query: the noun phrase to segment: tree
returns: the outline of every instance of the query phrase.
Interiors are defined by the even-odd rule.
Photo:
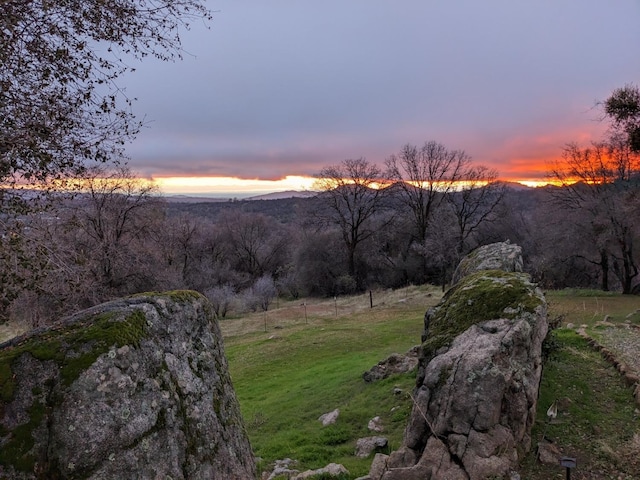
[[[0,289],[0,302],[10,301],[24,287],[33,293],[33,279],[47,273],[38,271],[44,264],[30,253],[42,253],[48,266],[49,245],[35,245],[28,256],[24,258],[25,246],[34,239],[23,237],[34,220],[21,217],[23,213],[42,212],[40,200],[48,191],[66,189],[65,180],[82,175],[87,169],[109,162],[121,162],[124,158],[123,144],[135,135],[140,126],[131,110],[132,102],[118,86],[117,81],[124,73],[136,70],[128,65],[149,55],[166,61],[180,57],[180,28],[187,28],[190,21],[211,16],[202,0],[178,0],[62,1],[2,0],[0,6],[0,220],[0,270],[3,283]]]
[[[151,55],[163,60],[169,60],[180,56],[179,30],[195,18],[209,18],[210,14],[201,0],[124,0],[119,1],[75,0],[60,2],[38,2],[30,0],[5,0],[0,3],[0,149],[0,185],[5,187],[30,183],[42,188],[44,184],[53,179],[59,180],[82,172],[87,164],[102,163],[121,157],[123,144],[137,132],[140,125],[130,111],[131,101],[117,85],[117,79],[126,72],[136,70],[127,65],[127,58],[133,61]]]
[[[621,88],[614,90],[610,96],[603,104],[605,115],[612,121],[612,132],[613,136],[618,138],[629,147],[632,152],[636,153],[640,153],[640,90],[637,86],[628,84]]]
[[[357,159],[346,159],[338,165],[324,167],[319,174],[316,186],[321,192],[320,197],[328,208],[323,220],[338,227],[347,251],[348,267],[348,272],[360,288],[361,280],[356,267],[356,255],[360,245],[374,234],[376,230],[372,221],[383,207],[382,201],[384,190],[380,189],[381,174],[380,169],[363,158]]]
[[[595,142],[590,147],[582,148],[575,144],[570,144],[565,147],[561,162],[557,162],[551,172],[553,178],[563,186],[555,192],[555,201],[569,210],[575,210],[587,214],[588,221],[582,221],[582,227],[588,230],[593,239],[594,253],[592,262],[601,266],[603,288],[608,289],[608,273],[610,268],[620,281],[623,293],[632,293],[635,287],[634,282],[640,271],[634,248],[639,233],[636,221],[640,208],[640,156],[632,150],[630,144],[613,139],[608,142]]]
[[[235,291],[231,285],[227,284],[220,286],[216,286],[212,288],[208,289],[204,292],[205,296],[210,300],[216,318],[225,318],[226,315],[230,307],[236,296]]]
[[[506,189],[504,183],[497,182],[497,171],[483,166],[469,167],[463,175],[462,188],[458,191],[450,191],[446,197],[449,205],[456,219],[456,250],[459,259],[470,250],[469,239],[482,225],[495,219],[495,213],[505,194]]]
[[[282,226],[269,220],[265,215],[254,213],[239,213],[230,211],[222,216],[221,221],[227,247],[236,262],[236,269],[249,275],[251,281],[266,274],[273,274],[285,263],[284,259],[289,243],[288,237],[285,233]]]
[[[434,210],[444,199],[445,194],[452,190],[462,178],[471,159],[463,150],[448,150],[445,146],[434,141],[427,141],[421,148],[408,144],[403,147],[399,154],[390,156],[386,161],[387,175],[390,180],[397,182],[401,192],[401,199],[411,212],[414,230],[414,242],[423,243],[426,239],[430,220]]]
[[[143,250],[140,245],[149,235],[150,230],[156,226],[155,221],[159,199],[153,195],[157,192],[157,187],[153,184],[137,178],[128,168],[122,167],[110,172],[100,168],[95,168],[78,184],[82,191],[71,206],[71,215],[66,224],[75,234],[77,242],[76,247],[84,251],[95,282],[106,290],[106,294],[134,293],[136,283],[145,282],[145,271],[136,264]]]
[[[277,291],[275,283],[271,275],[264,275],[256,280],[252,286],[251,286],[242,293],[242,298],[245,308],[254,312],[259,309],[266,312],[273,299],[277,296]]]

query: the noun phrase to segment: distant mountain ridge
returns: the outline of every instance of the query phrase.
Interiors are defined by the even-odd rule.
[[[163,198],[167,201],[173,203],[195,203],[218,202],[227,202],[240,200],[244,201],[261,200],[277,200],[293,198],[308,198],[316,196],[318,192],[309,191],[305,191],[287,190],[289,191],[275,192],[247,197],[240,197],[236,195],[231,195],[227,197],[190,196],[188,195],[163,195]]]
[[[316,196],[319,192],[311,191],[305,191],[287,190],[289,191],[276,192],[245,198],[245,200],[272,200],[292,198],[308,198]]]

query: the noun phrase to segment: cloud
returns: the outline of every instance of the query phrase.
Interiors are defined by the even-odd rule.
[[[144,62],[126,82],[127,93],[140,99],[136,107],[151,122],[129,149],[133,167],[150,175],[213,175],[271,179],[292,175],[315,175],[323,166],[362,156],[378,164],[405,144],[436,140],[452,148],[466,150],[474,159],[509,174],[527,170],[524,164],[532,160],[531,174],[542,159],[558,154],[565,142],[600,134],[592,108],[596,100],[605,98],[615,88],[640,78],[640,68],[632,45],[640,45],[640,4],[630,0],[608,4],[595,0],[575,1],[517,2],[502,0],[443,2],[366,0],[311,2],[218,1],[212,8],[219,10],[209,30],[197,26],[183,35],[188,55],[179,63]]]

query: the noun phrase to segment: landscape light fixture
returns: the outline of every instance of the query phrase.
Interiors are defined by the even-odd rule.
[[[577,461],[575,458],[569,457],[562,457],[560,460],[560,464],[561,466],[566,468],[566,480],[570,480],[571,470],[571,469],[576,467],[577,465]]]

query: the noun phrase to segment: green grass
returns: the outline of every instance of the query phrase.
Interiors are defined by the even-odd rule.
[[[366,384],[361,374],[394,352],[403,353],[420,342],[424,311],[439,300],[439,295],[420,288],[405,292],[406,298],[394,299],[387,293],[384,306],[369,308],[355,298],[351,300],[352,313],[345,316],[313,316],[280,329],[270,329],[265,333],[252,333],[255,329],[247,328],[248,333],[225,338],[225,346],[233,381],[254,451],[263,460],[259,468],[265,468],[276,459],[293,458],[299,461],[297,468],[301,470],[321,468],[332,462],[344,464],[354,478],[368,473],[372,459],[357,459],[354,455],[356,439],[378,434],[367,429],[368,420],[379,415],[385,427],[383,434],[389,439],[390,451],[400,446],[411,405],[410,393],[415,383],[415,373],[393,376],[379,382]],[[341,409],[337,423],[324,428],[317,417],[336,408]],[[236,331],[231,323],[242,319],[221,322],[223,330]],[[278,317],[278,311],[269,312],[275,322]],[[403,394],[394,394],[396,386],[404,390]],[[288,314],[284,309],[281,313],[285,319]],[[261,322],[257,315],[254,322]]]
[[[374,384],[366,384],[361,376],[364,371],[394,352],[404,352],[420,342],[425,310],[440,299],[438,290],[414,287],[394,292],[377,292],[374,296],[376,306],[370,310],[368,295],[323,301],[299,300],[295,302],[280,302],[279,308],[266,313],[267,332],[264,328],[265,313],[221,321],[231,373],[254,452],[262,459],[258,469],[267,469],[274,460],[288,457],[299,461],[298,470],[321,468],[331,462],[343,463],[354,478],[368,473],[372,459],[358,459],[353,455],[357,438],[376,434],[367,430],[367,422],[376,415],[382,417],[391,451],[399,448],[412,404],[409,394],[415,383],[415,372],[390,378]],[[640,434],[638,415],[630,390],[623,383],[616,371],[571,330],[562,329],[555,332],[555,349],[544,370],[537,418],[533,432],[534,450],[523,461],[519,472],[522,478],[537,480],[564,477],[564,471],[557,466],[542,466],[535,461],[535,445],[546,429],[546,436],[554,439],[565,454],[577,457],[579,462],[574,478],[640,478],[640,445],[634,446],[634,434]],[[621,295],[562,291],[547,293],[551,316],[564,315],[564,322],[593,324],[607,315],[615,321],[624,321],[628,314],[640,308],[640,298]],[[322,427],[317,417],[336,408],[342,411],[335,426]],[[557,398],[560,404],[558,420],[545,426],[547,407]],[[590,471],[603,472],[601,477],[578,476]],[[404,394],[394,395],[396,385],[404,390]],[[304,301],[308,315],[306,320],[301,306]]]
[[[534,446],[544,437],[550,440],[560,447],[564,455],[578,459],[578,473],[601,471],[612,476],[594,477],[629,479],[640,477],[640,445],[634,445],[634,435],[640,434],[640,417],[629,388],[625,385],[617,371],[603,360],[599,354],[588,347],[587,342],[571,329],[560,329],[555,331],[558,348],[545,366],[542,379],[536,421],[533,431]],[[556,466],[545,466],[535,462],[535,449],[524,460],[520,474],[526,473],[523,478],[533,479],[562,478],[562,471]],[[558,406],[558,417],[550,422],[546,415],[547,409],[555,400]]]
[[[598,322],[608,317],[608,322],[621,323],[628,320],[632,323],[640,324],[640,313],[636,313],[640,308],[640,297],[635,295],[624,295],[617,293],[593,290],[565,289],[565,290],[545,292],[550,308],[550,313],[555,316],[562,315],[564,324],[572,323],[576,326],[585,325],[592,327]]]

